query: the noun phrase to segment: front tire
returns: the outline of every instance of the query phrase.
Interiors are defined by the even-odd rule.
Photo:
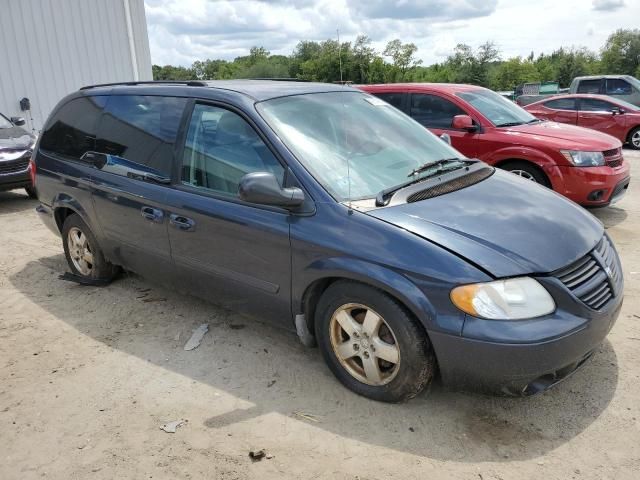
[[[375,400],[389,402],[402,402],[414,397],[430,383],[436,370],[436,362],[429,340],[421,327],[402,305],[380,290],[352,281],[338,281],[330,286],[323,294],[316,309],[315,328],[316,337],[325,361],[334,375],[348,388],[356,393]]]
[[[88,225],[76,214],[72,214],[65,219],[62,230],[63,246],[66,258],[70,268],[75,275],[88,279],[97,280],[104,280],[108,281],[113,279],[117,273],[117,267],[108,262],[104,257],[96,239]]]
[[[525,161],[511,161],[499,166],[503,169],[521,177],[547,187],[550,187],[550,183],[546,176],[537,166]]]
[[[628,139],[628,143],[631,148],[638,150],[640,150],[640,127],[636,127],[636,128],[632,130],[629,134]]]

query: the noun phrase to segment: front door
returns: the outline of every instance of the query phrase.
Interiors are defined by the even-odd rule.
[[[481,149],[479,143],[482,141],[481,136],[477,131],[471,132],[452,128],[453,118],[457,115],[470,115],[460,107],[449,100],[438,95],[427,93],[410,93],[409,106],[409,115],[436,135],[448,134],[451,138],[452,146],[462,153],[467,157],[474,158],[479,156]]]
[[[595,129],[601,132],[606,133],[624,141],[626,134],[626,123],[624,114],[614,112],[616,105],[605,100],[593,98],[580,98],[578,117],[578,126]]]
[[[248,204],[238,199],[238,183],[245,173],[263,171],[272,172],[283,183],[285,169],[249,123],[238,113],[218,106],[196,103],[191,116],[182,153],[178,159],[180,183],[170,190],[167,200],[170,245],[180,287],[184,290],[237,311],[247,313],[288,326],[292,325],[290,304],[291,270],[289,231],[289,214],[285,210]]]

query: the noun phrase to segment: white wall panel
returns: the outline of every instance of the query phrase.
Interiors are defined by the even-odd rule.
[[[24,116],[29,124],[28,112],[20,112],[19,100],[25,96],[31,100],[33,123],[34,130],[40,130],[50,111],[61,98],[85,85],[101,83],[152,79],[151,63],[144,6],[144,0],[0,0],[0,111],[8,116]],[[127,7],[130,13],[130,29],[127,21]],[[134,56],[129,46],[134,45]]]

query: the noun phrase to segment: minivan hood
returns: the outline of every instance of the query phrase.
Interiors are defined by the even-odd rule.
[[[443,247],[465,258],[496,277],[505,277],[537,273],[548,273],[563,267],[580,258],[593,249],[604,233],[602,224],[583,208],[546,188],[497,169],[492,176],[481,182],[454,192],[422,201],[371,210],[368,214],[404,229]]]
[[[534,136],[546,139],[546,140],[553,139],[555,144],[560,148],[573,149],[581,149],[587,151],[603,151],[621,147],[621,142],[613,136],[591,129],[549,121],[544,121],[532,124],[526,124],[498,129],[513,135],[522,136]]]

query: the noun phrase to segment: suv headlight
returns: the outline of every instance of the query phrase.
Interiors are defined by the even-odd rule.
[[[605,161],[603,153],[601,152],[575,151],[571,150],[561,150],[562,155],[568,160],[576,166],[581,166],[585,167],[592,166],[601,166],[605,165]]]
[[[450,296],[452,301],[456,307],[468,314],[476,317],[499,320],[515,320],[538,317],[554,312],[556,307],[554,300],[544,287],[534,279],[528,277],[512,278],[485,283],[471,284],[457,287],[452,290]]]

